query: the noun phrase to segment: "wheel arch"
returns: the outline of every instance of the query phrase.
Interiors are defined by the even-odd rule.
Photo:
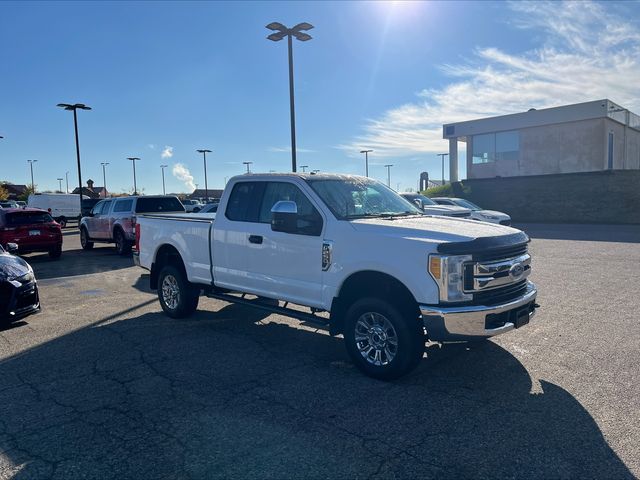
[[[181,256],[177,248],[170,244],[163,244],[158,248],[153,261],[150,272],[150,289],[157,289],[159,274],[164,266],[169,265],[173,265],[182,270],[182,272],[186,274],[186,270]]]
[[[345,315],[350,306],[359,298],[370,297],[382,298],[399,307],[402,311],[419,316],[418,303],[412,293],[402,282],[392,275],[383,272],[372,270],[364,270],[353,273],[345,279],[339,289],[339,294],[332,300],[330,334],[335,335],[343,332]]]

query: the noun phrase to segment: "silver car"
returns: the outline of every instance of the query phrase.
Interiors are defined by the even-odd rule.
[[[135,240],[135,233],[136,215],[146,213],[168,213],[185,212],[185,208],[176,196],[131,196],[126,197],[107,199],[98,202],[91,210],[89,214],[81,219],[80,226],[80,239],[82,248],[88,250],[93,248],[94,243],[115,243],[117,252],[122,255],[129,253]]]

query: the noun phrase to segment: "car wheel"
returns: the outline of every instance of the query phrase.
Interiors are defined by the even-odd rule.
[[[116,246],[116,250],[119,255],[125,255],[131,252],[131,242],[127,241],[121,229],[117,229],[114,234],[114,238]]]
[[[407,373],[417,366],[424,354],[425,336],[421,321],[416,312],[415,319],[409,311],[406,312],[387,301],[376,298],[364,298],[354,303],[346,313],[344,336],[347,350],[353,362],[362,372],[371,377],[383,380],[393,380]]]
[[[195,213],[199,212],[200,210],[201,209],[197,207],[195,208],[194,208],[192,212]]]
[[[62,251],[62,246],[60,245],[50,250],[49,251],[49,257],[53,259],[58,259],[61,257]]]
[[[188,281],[183,271],[171,265],[164,267],[160,273],[158,281],[158,295],[161,306],[164,312],[171,318],[184,318],[189,316],[194,313],[198,305],[201,290],[197,288]]]
[[[94,243],[89,240],[89,236],[87,231],[85,227],[80,228],[80,241],[81,245],[84,250],[89,250],[93,248],[94,244]]]
[[[63,217],[59,219],[58,222],[60,225],[61,229],[62,229],[66,228],[67,224],[67,219]]]

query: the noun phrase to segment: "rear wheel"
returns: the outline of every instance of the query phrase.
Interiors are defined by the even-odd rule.
[[[194,313],[198,305],[200,293],[200,289],[196,288],[187,280],[186,276],[182,270],[172,265],[167,265],[161,270],[158,280],[158,295],[161,306],[164,312],[171,318],[184,318],[189,316]]]
[[[85,227],[80,228],[80,241],[81,245],[84,250],[89,250],[93,248],[94,244],[94,243],[89,240],[89,236],[87,231]]]
[[[114,238],[116,246],[116,250],[119,255],[125,255],[131,252],[131,248],[132,246],[130,242],[126,239],[122,230],[116,229],[114,234]]]
[[[58,259],[61,257],[62,251],[62,246],[60,245],[53,248],[48,252],[51,259]]]
[[[424,353],[425,338],[423,328],[417,314],[414,316],[409,310],[405,311],[389,302],[376,298],[364,298],[354,303],[346,314],[344,336],[347,350],[354,363],[363,373],[374,378],[385,380],[390,380],[400,377],[416,367]]]
[[[64,217],[60,217],[62,218],[58,219],[58,223],[59,223],[61,228],[63,229],[66,228],[67,224],[67,219]]]

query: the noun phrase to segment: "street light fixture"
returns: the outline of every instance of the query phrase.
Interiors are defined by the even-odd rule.
[[[312,169],[310,173],[316,174],[321,171],[318,169],[314,169],[313,171]]]
[[[101,162],[101,164],[103,171],[103,187],[104,197],[102,198],[106,198],[107,193],[106,184],[106,173],[105,168],[108,164],[109,166],[109,162]]]
[[[164,164],[162,165],[160,165],[160,167],[162,171],[162,179],[163,191],[163,195],[166,195],[165,184],[165,180],[164,169],[169,165]]]
[[[308,168],[308,165],[302,165],[300,168],[302,169],[303,173],[306,173],[306,169]]]
[[[250,170],[250,165],[254,163],[252,162],[243,162],[244,165],[246,165],[247,171],[246,173],[251,173]]]
[[[81,172],[80,153],[78,135],[77,113],[77,109],[86,110],[91,110],[91,107],[81,103],[71,104],[61,103],[56,105],[62,109],[69,111],[73,111],[74,120],[75,138],[77,158],[78,179],[79,183],[80,212],[82,210],[82,183]]]
[[[32,193],[35,193],[34,177],[33,172],[33,163],[37,162],[39,160],[27,160],[27,161],[30,165],[31,179],[32,189]]]
[[[59,192],[62,192],[62,184],[63,178],[57,178],[57,179],[59,182]]]
[[[386,168],[387,168],[387,185],[390,189],[390,168],[394,166],[393,164],[388,164],[383,166]]]
[[[364,153],[365,155],[365,176],[368,177],[368,153],[370,153],[374,151],[371,149],[367,150],[361,150],[360,153]]]
[[[136,177],[135,162],[140,160],[140,158],[136,157],[127,157],[127,160],[129,160],[133,162],[133,171],[134,187],[134,191],[133,195],[137,195],[137,188]]]
[[[211,150],[205,149],[199,149],[196,151],[203,154],[204,165],[205,187],[205,196],[206,202],[207,204],[209,200],[208,195],[207,172],[206,154],[212,152]]]
[[[295,115],[294,96],[293,58],[292,41],[293,37],[300,41],[308,41],[313,37],[303,32],[315,28],[307,22],[300,23],[291,28],[289,28],[278,22],[272,22],[265,27],[275,32],[267,36],[266,38],[275,42],[280,41],[287,37],[288,43],[289,82],[290,104],[291,137],[292,151],[292,171],[297,172],[296,157]]]
[[[441,154],[437,154],[437,156],[440,156],[442,161],[442,184],[444,187],[445,181],[444,171],[445,167],[445,157],[449,155],[448,153],[443,153]]]

